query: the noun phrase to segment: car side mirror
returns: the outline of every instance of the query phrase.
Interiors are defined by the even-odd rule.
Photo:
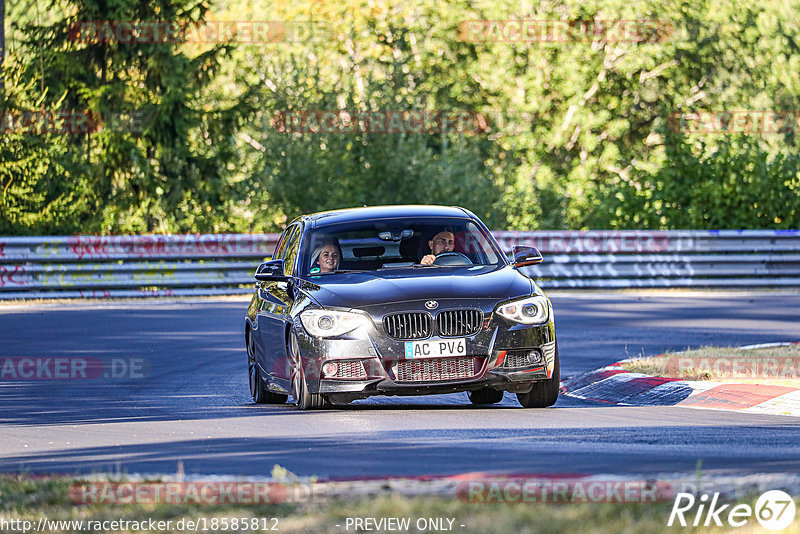
[[[257,268],[254,276],[257,281],[285,281],[287,278],[284,273],[284,261],[281,259],[277,259],[261,263]]]
[[[515,268],[523,267],[540,263],[544,260],[540,252],[537,248],[528,246],[514,246],[512,250],[513,258],[513,264]]]

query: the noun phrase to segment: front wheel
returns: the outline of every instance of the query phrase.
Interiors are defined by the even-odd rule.
[[[326,405],[324,397],[320,394],[312,394],[309,392],[300,354],[298,337],[296,333],[292,330],[290,334],[289,351],[289,358],[292,363],[293,368],[292,385],[292,391],[297,407],[302,410],[318,409]]]
[[[554,367],[552,377],[548,379],[540,381],[534,383],[533,388],[528,393],[517,393],[517,398],[521,405],[526,408],[542,408],[552,406],[558,399],[560,384],[560,369],[558,347],[556,343],[554,358]]]

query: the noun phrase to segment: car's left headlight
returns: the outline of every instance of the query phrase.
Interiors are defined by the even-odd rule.
[[[548,322],[550,315],[550,307],[546,298],[542,296],[532,296],[526,298],[507,303],[497,308],[496,313],[505,318],[512,321],[523,324],[542,324]]]
[[[313,309],[304,311],[300,314],[300,318],[303,325],[307,332],[316,337],[323,338],[340,336],[352,331],[368,323],[368,318],[362,314],[356,313],[328,310]]]

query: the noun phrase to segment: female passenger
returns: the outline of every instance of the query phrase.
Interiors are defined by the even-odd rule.
[[[312,267],[310,271],[312,273],[323,272],[333,272],[339,267],[342,255],[340,246],[337,240],[332,238],[326,238],[319,244],[312,255]]]

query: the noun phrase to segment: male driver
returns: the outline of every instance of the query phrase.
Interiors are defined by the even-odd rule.
[[[424,265],[432,265],[438,255],[447,252],[453,252],[455,244],[454,235],[451,231],[444,230],[436,234],[428,243],[428,245],[431,251],[431,254],[426,255],[421,259],[420,263]]]

